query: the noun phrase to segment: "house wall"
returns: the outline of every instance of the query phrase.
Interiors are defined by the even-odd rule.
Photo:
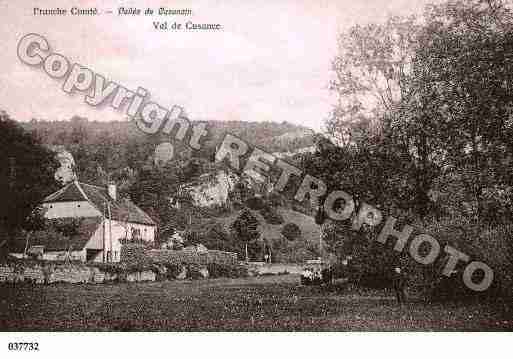
[[[139,230],[140,238],[146,242],[153,242],[155,239],[155,226],[152,226],[134,223],[130,223],[113,220],[111,222],[111,227],[112,235],[113,239],[125,239],[123,238],[133,239],[132,237],[133,229]],[[109,222],[110,222],[107,218],[104,222],[106,233],[106,238],[108,238],[109,232]]]
[[[92,261],[95,262],[103,262],[104,258],[103,252],[105,243],[106,256],[110,255],[112,262],[119,262],[121,258],[121,249],[122,245],[120,240],[125,238],[132,239],[132,228],[140,230],[140,238],[146,242],[154,243],[156,227],[132,223],[126,223],[112,220],[111,229],[109,232],[109,220],[103,220],[84,247],[82,251],[72,251],[70,255],[70,260],[78,260],[84,262],[87,260],[87,249],[98,251]],[[66,251],[45,251],[42,260],[65,260],[67,253]],[[23,258],[23,253],[10,253],[17,258]],[[112,232],[112,242],[110,235]]]
[[[155,231],[157,227],[133,223],[129,223],[105,219],[97,229],[85,247],[85,249],[92,249],[103,250],[105,240],[105,249],[107,252],[112,251],[111,257],[113,262],[119,262],[121,254],[121,245],[120,240],[125,238],[132,239],[132,229],[139,229],[140,233],[140,238],[146,242],[153,243],[155,239]],[[99,253],[94,259],[93,262],[99,262],[103,261],[103,253]],[[109,229],[109,222],[111,227]]]
[[[47,252],[45,251],[43,255],[43,260],[63,260],[67,259],[67,255],[68,255],[66,251],[53,251]],[[76,260],[84,262],[86,261],[86,254],[85,250],[80,250],[82,251],[74,251],[70,252],[70,260]]]
[[[76,201],[72,202],[58,202],[44,203],[42,207],[46,210],[45,214],[45,218],[52,219],[58,218],[81,217],[93,217],[100,216],[103,214],[87,201]]]

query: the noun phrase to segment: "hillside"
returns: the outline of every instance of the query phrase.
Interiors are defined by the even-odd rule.
[[[258,222],[259,242],[264,239],[271,244],[273,256],[273,261],[288,263],[303,263],[308,259],[314,259],[318,256],[320,228],[315,222],[314,218],[280,205],[273,208],[283,219],[283,223],[279,224],[272,224],[267,221],[259,210],[249,210]],[[230,233],[232,225],[241,214],[244,209],[232,209],[219,215],[211,215],[207,214],[199,216],[194,216],[193,221],[188,228],[193,231],[207,233],[209,229],[220,225],[226,233]],[[285,238],[282,234],[283,227],[289,223],[294,223],[299,227],[301,234],[298,238],[292,241]]]
[[[135,140],[139,142],[143,141],[151,142],[155,140],[154,136],[148,136],[137,128],[133,121],[120,121],[102,122],[76,116],[67,121],[51,121],[34,119],[29,122],[19,122],[25,129],[36,134],[47,145],[61,145],[67,148],[77,144],[95,144],[99,138],[108,138],[116,143],[124,143]],[[306,127],[295,125],[284,121],[280,123],[272,122],[217,121],[206,121],[211,137],[207,142],[211,144],[220,142],[224,133],[229,133],[244,139],[254,145],[271,152],[285,152],[313,145],[314,132]],[[156,140],[165,140],[162,136]]]
[[[104,185],[109,180],[117,182],[120,195],[129,196],[156,219],[161,229],[165,228],[160,240],[166,240],[173,229],[200,232],[217,224],[221,225],[226,233],[230,233],[230,226],[241,213],[240,206],[234,205],[230,197],[241,178],[214,166],[206,156],[227,132],[248,140],[252,144],[270,152],[279,153],[281,157],[312,151],[315,136],[312,130],[285,122],[279,123],[222,122],[218,121],[209,122],[211,137],[207,143],[207,149],[199,153],[199,159],[175,143],[178,163],[173,164],[168,175],[153,166],[153,153],[157,144],[165,139],[161,136],[148,136],[139,131],[132,122],[101,122],[75,117],[69,121],[32,121],[21,125],[36,135],[46,145],[58,150],[61,167],[57,173],[61,179],[73,177],[73,170],[82,182]],[[271,206],[284,221],[280,224],[269,224],[259,211],[250,211],[258,221],[261,240],[266,239],[272,246],[274,259],[283,262],[300,262],[318,256],[319,229],[313,218],[282,205]],[[193,209],[187,213],[183,210],[167,208],[181,191],[173,193],[173,189],[176,184],[183,189],[188,189],[192,199]],[[286,223],[295,223],[299,228],[302,235],[290,242],[280,233]],[[172,175],[173,170],[181,176],[179,182]]]

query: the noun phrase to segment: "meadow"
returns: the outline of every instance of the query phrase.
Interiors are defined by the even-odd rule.
[[[237,279],[218,279],[137,283],[121,283],[98,285],[82,285],[60,284],[41,286],[3,284],[0,288],[0,330],[5,331],[498,331],[511,330],[513,326],[513,316],[507,314],[499,303],[470,302],[430,303],[414,300],[399,306],[391,292],[384,290],[367,290],[352,288],[328,288],[300,286],[298,275],[275,275]]]

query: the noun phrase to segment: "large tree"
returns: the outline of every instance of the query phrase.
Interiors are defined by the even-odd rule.
[[[335,76],[331,83],[331,88],[337,95],[337,102],[327,123],[329,131],[340,143],[353,143],[357,141],[361,130],[368,129],[370,125],[377,129],[380,125],[380,120],[394,112],[396,107],[408,93],[411,58],[414,52],[419,25],[415,17],[391,17],[385,23],[379,24],[356,25],[340,35],[338,39],[338,53],[332,64]]]
[[[245,244],[245,257],[247,261],[250,257],[254,258],[257,256],[258,246],[256,245],[256,241],[260,234],[258,227],[259,225],[258,219],[247,209],[243,209],[237,218],[232,224],[230,228],[233,236],[238,240]]]
[[[8,239],[12,239],[18,230],[31,229],[40,218],[38,214],[41,201],[48,194],[57,189],[58,185],[55,180],[54,174],[59,164],[56,160],[53,152],[42,145],[37,138],[24,130],[4,112],[0,111],[0,131],[2,135],[0,139],[0,147],[2,151],[0,158],[0,198],[0,226],[3,234],[7,234]]]
[[[358,192],[368,199],[390,202],[400,207],[412,207],[422,218],[428,213],[430,206],[429,192],[440,171],[439,161],[441,127],[433,125],[432,118],[428,116],[429,104],[419,100],[415,83],[415,69],[412,62],[418,48],[422,25],[415,17],[391,17],[383,24],[357,25],[339,36],[339,52],[333,63],[335,76],[331,86],[339,98],[327,123],[330,133],[343,148],[339,150],[342,157],[351,158],[353,177],[353,187],[359,187]]]
[[[426,22],[418,37],[419,44],[412,62],[415,77],[411,87],[415,92],[413,100],[421,104],[424,111],[418,112],[414,126],[437,128],[440,135],[436,143],[446,151],[441,153],[450,166],[452,179],[458,180],[470,202],[475,204],[475,216],[479,219],[494,213],[486,212],[487,195],[497,187],[504,189],[511,188],[513,178],[508,169],[512,162],[513,134],[512,110],[513,106],[513,21],[511,9],[501,0],[453,0],[442,4],[429,6],[425,13]]]

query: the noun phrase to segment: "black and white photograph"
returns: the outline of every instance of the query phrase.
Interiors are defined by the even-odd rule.
[[[245,338],[234,357],[285,357],[271,342],[283,338],[293,357],[357,356],[342,349],[347,341],[385,356],[385,345],[372,339],[402,338],[390,351],[391,357],[416,356],[428,340],[461,334],[468,346],[451,345],[456,351],[489,345],[479,339],[492,331],[506,343],[513,328],[513,1],[509,0],[128,0],[124,1],[72,0],[0,0],[0,331],[2,358],[22,352],[51,357],[106,354],[96,340],[123,342],[123,357],[171,354],[186,358],[213,355],[206,342],[231,350],[239,338]],[[204,350],[203,355],[172,351],[180,332],[191,350]],[[67,350],[51,348],[51,333],[59,335]],[[400,348],[409,340],[419,339],[415,354]],[[355,333],[369,333],[366,341]]]

